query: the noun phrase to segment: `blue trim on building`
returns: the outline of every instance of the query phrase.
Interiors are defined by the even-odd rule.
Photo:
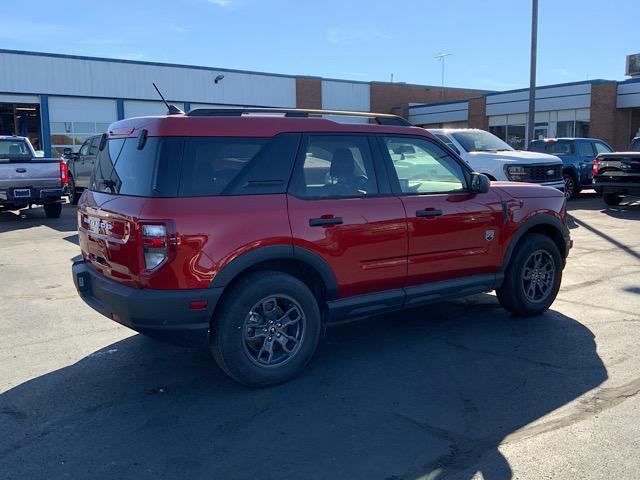
[[[598,84],[614,82],[616,81],[601,79],[593,79],[595,80],[590,80],[557,84],[538,86],[536,87],[536,91],[551,88],[565,87],[572,86],[587,84]],[[491,92],[486,94],[486,96],[490,96],[497,95],[513,93],[529,91],[529,88],[522,88],[520,89],[509,90],[498,92]]]
[[[411,105],[407,108],[411,109],[414,108],[419,108],[435,106],[449,105],[461,103],[468,103],[469,99],[463,99],[465,100],[460,100],[444,102],[432,103],[421,104]]]
[[[51,157],[50,125],[49,107],[47,95],[40,95],[40,107],[41,129],[41,136],[42,148],[44,151],[46,157]]]
[[[120,98],[118,98],[117,100],[116,98],[117,116],[117,120],[121,120],[125,118],[124,113],[124,100]]]
[[[468,109],[459,109],[457,110],[450,110],[442,111],[428,112],[420,113],[416,112],[411,114],[412,116],[429,115],[435,115],[447,113],[459,112],[463,112],[468,113]]]
[[[184,110],[186,112],[190,111],[191,107],[191,106],[190,102],[183,102]]]
[[[581,93],[577,94],[561,95],[556,96],[542,97],[536,97],[536,102],[549,99],[565,98],[569,97],[573,97],[590,96],[590,93]],[[500,102],[490,102],[492,103],[487,102],[487,106],[492,105],[498,105],[510,103],[528,102],[528,98],[522,98],[524,99],[511,100]]]

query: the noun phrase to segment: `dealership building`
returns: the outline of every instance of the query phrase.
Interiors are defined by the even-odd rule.
[[[111,122],[133,116],[166,114],[166,108],[151,85],[155,81],[169,102],[186,111],[201,107],[247,106],[347,110],[400,114],[414,124],[429,127],[475,127],[490,130],[517,148],[525,146],[528,89],[501,92],[384,82],[366,82],[206,67],[9,50],[0,50],[0,135],[13,134],[29,136],[35,146],[47,155],[59,155],[66,148],[77,150],[88,136],[105,132]],[[535,137],[570,136],[591,136],[601,138],[617,149],[625,149],[640,127],[640,78],[622,82],[599,80],[538,87],[536,91]]]

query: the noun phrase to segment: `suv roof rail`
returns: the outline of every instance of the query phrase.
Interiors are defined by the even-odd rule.
[[[259,108],[252,107],[248,108],[199,108],[191,110],[186,114],[189,116],[242,116],[246,114],[258,113],[271,114],[281,114],[286,117],[308,118],[313,116],[334,115],[370,118],[380,125],[407,126],[414,126],[405,119],[397,115],[368,112],[349,111],[337,110],[311,109],[266,108]]]

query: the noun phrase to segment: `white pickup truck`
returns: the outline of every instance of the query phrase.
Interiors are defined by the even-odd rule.
[[[564,183],[562,175],[562,168],[563,164],[560,158],[552,155],[534,152],[516,150],[494,135],[486,131],[478,129],[427,129],[451,149],[458,153],[462,159],[468,163],[474,171],[487,175],[491,180],[535,183],[564,191]]]
[[[68,178],[66,163],[60,158],[42,158],[37,156],[28,138],[16,136],[0,136],[0,211],[9,210],[18,210],[35,205],[42,205],[48,218],[57,218],[61,214],[63,198],[66,194]]]

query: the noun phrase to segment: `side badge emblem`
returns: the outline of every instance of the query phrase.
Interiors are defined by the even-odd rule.
[[[495,231],[493,230],[487,230],[485,234],[485,237],[487,241],[490,241],[494,239],[495,235]]]

